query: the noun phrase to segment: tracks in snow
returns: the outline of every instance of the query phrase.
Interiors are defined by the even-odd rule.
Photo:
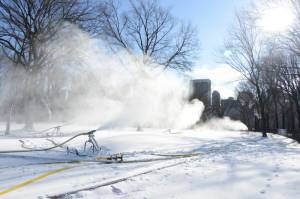
[[[183,164],[187,161],[183,161],[179,162],[165,165],[159,165],[155,167],[148,169],[143,170],[134,172],[134,173],[126,175],[125,176],[109,180],[106,180],[94,185],[86,186],[85,187],[69,191],[53,195],[48,195],[47,197],[51,199],[58,199],[66,197],[70,195],[75,194],[82,191],[88,191],[93,190],[98,188],[107,186],[126,181],[135,177],[146,174],[156,171],[172,167],[182,164]]]
[[[68,191],[63,193],[59,193],[55,195],[50,195],[49,198],[61,198],[78,192],[92,190],[101,187],[107,186],[128,180],[137,176],[142,175],[153,172],[159,170],[175,166],[185,163],[187,160],[180,161],[169,163],[165,162],[177,159],[185,159],[205,154],[217,153],[225,148],[231,147],[235,144],[239,142],[244,142],[242,140],[231,142],[225,144],[221,143],[217,144],[217,147],[211,147],[201,146],[193,151],[204,151],[201,153],[179,154],[174,154],[144,153],[144,155],[161,156],[155,158],[135,159],[131,159],[120,162],[104,160],[105,161],[89,160],[69,160],[61,161],[53,162],[55,161],[32,164],[30,165],[36,165],[59,164],[75,164],[73,163],[80,164],[76,168],[86,165],[88,163],[111,164],[118,163],[122,164],[133,163],[145,163],[149,162],[162,161],[161,163],[155,164],[151,164],[149,168],[149,166],[144,166],[138,169],[133,170],[133,171],[126,175],[116,178],[105,180],[99,183],[83,185],[82,188],[77,189]],[[252,141],[256,142],[260,140],[254,139]],[[84,162],[85,164],[80,165]],[[27,166],[26,164],[22,166]],[[208,144],[211,145],[212,143]]]
[[[53,171],[46,171],[42,172],[40,176],[32,178],[26,181],[19,184],[15,185],[0,192],[0,194],[6,194],[33,183],[37,181],[36,179],[40,180],[48,176],[56,174],[56,170],[63,172],[71,169],[90,165],[90,163],[98,163],[94,165],[113,164],[125,164],[140,163],[157,162],[162,161],[157,165],[164,164],[161,166],[157,167],[141,171],[143,172],[138,172],[133,175],[126,176],[121,178],[118,178],[112,181],[110,181],[84,188],[84,190],[93,189],[99,187],[117,183],[139,175],[149,173],[154,171],[184,163],[186,161],[182,161],[178,163],[165,164],[166,161],[170,161],[178,159],[184,159],[201,155],[202,154],[198,153],[193,154],[174,154],[170,155],[162,154],[156,154],[156,156],[163,156],[158,158],[153,158],[135,159],[119,161],[103,160],[77,160],[69,161],[61,162],[56,162],[41,163],[31,164],[27,166],[40,165],[48,165],[63,164],[67,164],[63,168],[59,168]],[[68,166],[69,164],[73,164],[73,166]],[[77,192],[82,190],[74,190]],[[62,193],[65,194],[70,194],[68,193]],[[70,191],[72,193],[75,191]]]

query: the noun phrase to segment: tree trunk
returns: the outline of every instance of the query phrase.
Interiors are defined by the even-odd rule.
[[[289,132],[293,134],[291,135],[294,136],[295,124],[295,115],[293,107],[293,103],[290,103],[289,112],[290,112],[288,120],[289,122]]]
[[[260,111],[262,123],[261,126],[262,124],[262,137],[267,137],[267,128],[266,121],[267,123],[265,109],[265,105],[264,103],[261,95],[260,92],[258,92],[259,96],[259,101]]]
[[[34,129],[33,122],[33,115],[34,109],[33,105],[34,95],[34,89],[36,85],[35,78],[34,74],[28,73],[25,84],[26,84],[25,98],[24,105],[25,105],[24,110],[24,116],[25,116],[24,120],[25,124],[24,129],[30,131],[31,131]]]
[[[47,99],[43,99],[42,101],[47,111],[48,119],[48,121],[52,121],[52,112],[51,108],[50,103],[49,104]]]
[[[297,109],[296,107],[297,113],[297,119],[298,125],[298,129],[300,129],[300,106],[298,102],[296,103]]]
[[[282,129],[283,129],[287,128],[285,126],[286,121],[285,120],[285,110],[283,106],[281,112],[282,110]]]
[[[255,116],[254,124],[255,128],[254,126],[255,130],[255,131],[259,131],[260,130],[259,119]]]
[[[11,117],[13,109],[13,104],[11,104],[10,103],[9,108],[7,115],[6,126],[5,135],[9,135],[10,134],[11,124]]]
[[[33,120],[33,113],[32,100],[30,96],[26,102],[25,111],[25,124],[24,129],[27,130],[32,131],[34,129]]]
[[[275,100],[275,127],[277,131],[279,128],[279,124],[278,111],[278,107],[277,100]]]
[[[262,115],[262,135],[263,137],[267,137],[267,131],[266,122],[266,118],[265,113],[260,114]]]
[[[266,122],[266,131],[270,132],[270,118],[269,113],[267,113],[265,114]]]

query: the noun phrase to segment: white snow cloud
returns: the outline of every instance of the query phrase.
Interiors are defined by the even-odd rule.
[[[60,69],[58,73],[63,74],[72,79],[70,89],[70,98],[68,102],[68,114],[79,121],[83,121],[97,123],[103,128],[126,126],[185,128],[192,126],[199,120],[203,109],[203,105],[200,101],[188,102],[189,84],[175,74],[170,72],[164,72],[163,67],[152,63],[145,64],[144,58],[131,55],[126,52],[120,52],[112,54],[105,51],[101,45],[99,40],[91,38],[89,34],[72,25],[68,31],[60,31],[56,40],[51,43],[50,48],[53,53],[49,61],[56,68]],[[66,80],[62,82],[66,85]]]

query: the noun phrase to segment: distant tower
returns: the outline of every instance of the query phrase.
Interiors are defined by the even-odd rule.
[[[221,100],[220,93],[217,91],[213,91],[212,96],[212,107],[219,109],[220,109],[221,104]]]
[[[198,99],[203,102],[206,108],[210,107],[211,105],[211,80],[207,79],[196,79],[198,80],[193,80],[191,81],[192,87],[193,93],[192,91],[191,99]]]
[[[221,100],[220,93],[217,91],[213,91],[212,96],[212,112],[213,116],[220,117],[221,115]]]

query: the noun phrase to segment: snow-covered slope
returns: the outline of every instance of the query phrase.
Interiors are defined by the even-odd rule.
[[[271,135],[266,139],[261,138],[261,134],[236,131],[208,130],[203,128],[188,131],[153,129],[145,129],[140,132],[133,129],[116,129],[96,132],[96,138],[103,150],[100,154],[107,154],[124,153],[124,160],[141,160],[158,158],[157,154],[197,154],[197,156],[147,162],[129,163],[102,164],[95,162],[48,164],[39,164],[63,160],[86,159],[91,159],[91,157],[78,157],[73,154],[67,154],[65,148],[57,148],[50,151],[13,154],[0,154],[0,194],[8,190],[12,190],[0,196],[2,198],[44,198],[71,191],[92,187],[96,189],[85,191],[80,191],[64,197],[69,198],[195,198],[226,198],[230,199],[237,198],[300,198],[300,192],[298,188],[300,180],[300,146],[291,140],[277,135]],[[0,137],[0,151],[12,149],[22,149],[18,137]],[[39,148],[53,146],[51,142],[47,141],[42,135],[37,138],[23,138],[26,147]],[[81,150],[87,137],[80,137],[67,144],[69,146]],[[63,170],[23,186],[16,186],[42,175],[63,168]],[[51,137],[51,139],[58,143],[65,140],[69,137]],[[110,183],[123,178],[129,179],[116,183]],[[110,184],[99,188],[95,187],[105,184]]]

